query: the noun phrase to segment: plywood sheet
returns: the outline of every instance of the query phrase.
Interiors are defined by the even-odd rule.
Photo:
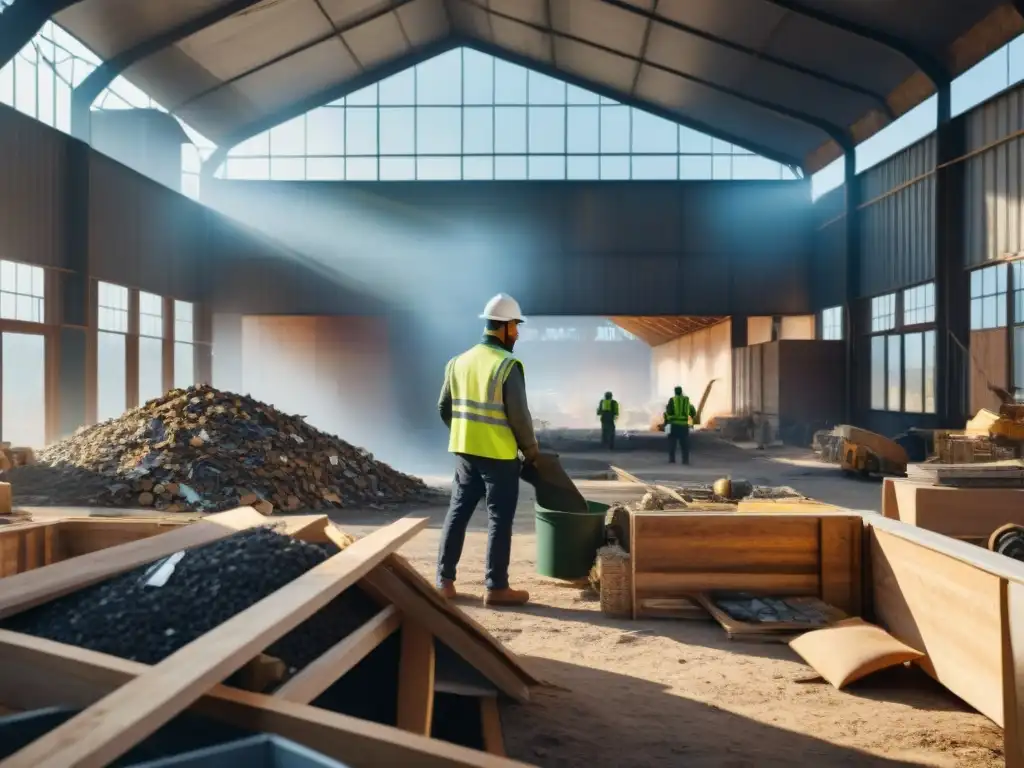
[[[919,663],[927,672],[955,694],[999,725],[1003,724],[1002,635],[1000,604],[1001,578],[954,556],[872,526],[869,537],[870,542],[874,609],[877,621],[896,638],[927,656]]]

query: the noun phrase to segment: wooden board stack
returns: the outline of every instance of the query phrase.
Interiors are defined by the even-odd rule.
[[[306,542],[335,543],[341,551],[152,666],[7,630],[0,630],[0,707],[10,711],[25,711],[52,706],[80,707],[83,711],[1,763],[4,768],[107,765],[187,709],[225,723],[279,735],[351,766],[407,765],[502,768],[521,764],[503,758],[495,695],[480,696],[480,728],[487,753],[430,739],[435,690],[435,639],[475,669],[501,694],[525,702],[538,680],[470,618],[446,601],[394,551],[426,525],[427,519],[404,518],[354,542],[320,515],[284,519],[285,532]],[[0,619],[175,553],[266,524],[266,518],[251,508],[239,508],[190,525],[171,526],[123,521],[64,521],[49,525],[31,524],[0,530],[0,548],[7,577],[0,580]],[[228,687],[220,682],[259,657],[262,651],[347,590],[357,586],[380,606],[377,615],[268,695]],[[311,702],[397,631],[401,637],[396,727],[372,723],[310,706]],[[106,549],[84,551],[114,532],[130,539]],[[101,536],[83,544],[97,529]]]

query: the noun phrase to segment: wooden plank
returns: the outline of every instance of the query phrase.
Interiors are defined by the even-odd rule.
[[[210,543],[226,537],[240,530],[264,524],[266,519],[250,507],[244,507],[214,515],[194,524],[180,527],[161,535],[143,539],[56,563],[45,568],[11,576],[0,581],[0,618],[4,618],[99,582],[123,572],[170,555],[181,550]]]
[[[504,693],[517,701],[524,702],[529,701],[529,687],[540,683],[539,679],[527,670],[519,659],[495,639],[487,630],[450,602],[439,596],[435,588],[400,555],[392,554],[385,562],[386,568],[376,570],[360,582],[360,587],[382,607],[393,604],[405,615],[428,627],[434,635],[474,667]],[[342,533],[333,525],[329,525],[326,534],[341,547],[345,542]]]
[[[434,636],[427,629],[415,622],[405,621],[402,628],[396,724],[400,729],[426,736],[431,734],[434,696],[435,658]]]
[[[274,641],[295,628],[380,563],[383,559],[426,526],[428,518],[405,518],[375,531],[189,644],[122,687],[0,764],[6,768],[40,768],[73,765],[83,768],[101,768],[129,750],[203,695],[211,687],[235,671]]]
[[[418,623],[471,665],[505,694],[520,702],[527,702],[530,697],[529,685],[518,671],[512,668],[506,660],[453,620],[423,598],[394,573],[384,568],[368,574],[361,583],[366,585],[392,603],[401,611],[406,620]]]
[[[694,572],[722,570],[749,573],[815,573],[819,568],[818,520],[814,519],[805,536],[780,536],[765,534],[760,535],[737,531],[733,535],[731,526],[723,526],[721,535],[707,535],[697,525],[693,536],[641,536],[644,548],[636,568],[643,572]]]
[[[480,699],[482,728],[484,749],[487,753],[503,757],[506,755],[498,702],[495,697],[485,697]]]
[[[388,606],[357,630],[338,643],[299,672],[273,694],[280,699],[306,704],[314,700],[376,648],[401,625],[401,613],[393,606]]]
[[[923,669],[951,691],[999,725],[1003,723],[1002,636],[1000,578],[942,552],[912,542],[873,526],[870,541],[875,615],[879,624],[904,643],[928,655],[920,663]]]
[[[157,519],[117,519],[86,518],[61,521],[60,528],[63,541],[64,557],[69,558],[81,556],[155,536],[181,527],[190,521],[170,522]]]
[[[806,546],[811,542],[817,543],[818,529],[818,516],[797,514],[745,514],[741,513],[721,514],[698,514],[683,512],[668,514],[656,514],[635,513],[637,537],[684,537],[691,541],[704,540],[694,547],[740,536],[744,541],[756,540],[764,546],[783,548]]]
[[[287,738],[355,768],[377,768],[381,766],[415,766],[419,768],[522,768],[523,764],[445,742],[425,738],[399,729],[267,696],[215,685],[191,708],[195,713],[251,730],[266,732]],[[0,705],[22,711],[60,705],[84,708],[153,669],[148,665],[0,629]]]
[[[819,576],[816,572],[807,574],[776,574],[721,572],[680,573],[655,572],[636,573],[634,580],[636,593],[641,601],[654,597],[679,597],[703,592],[726,591],[744,591],[768,595],[791,596],[813,596],[819,594]]]
[[[840,609],[852,616],[860,615],[862,610],[861,588],[862,576],[862,550],[863,524],[861,518],[845,517],[821,517],[820,522],[820,592],[822,600]]]
[[[636,565],[640,552],[644,545],[638,546],[636,531],[636,523],[637,513],[630,510],[629,514],[630,536],[630,562],[631,576],[630,580],[631,602],[631,612],[633,620],[637,620],[640,612],[640,600],[637,591],[637,569]]]
[[[1002,652],[1004,715],[1004,756],[1006,768],[1024,768],[1024,585],[1001,579],[1002,619]]]
[[[892,519],[900,519],[899,503],[897,498],[895,489],[897,478],[883,478],[882,503],[882,507],[881,511],[883,516]]]

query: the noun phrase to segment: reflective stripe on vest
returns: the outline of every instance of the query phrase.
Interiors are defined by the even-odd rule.
[[[503,398],[503,386],[513,368],[519,361],[504,349],[486,344],[479,344],[449,362],[446,372],[452,398],[452,420],[449,444],[449,452],[503,460],[516,459],[518,454],[517,442],[507,420]]]
[[[688,397],[676,395],[672,399],[672,410],[667,416],[667,423],[681,425],[689,425],[690,421],[690,402]]]

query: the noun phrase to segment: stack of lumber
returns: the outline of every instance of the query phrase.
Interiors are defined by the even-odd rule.
[[[497,693],[524,703],[538,681],[478,625],[438,595],[395,551],[426,526],[427,519],[405,518],[354,541],[321,516],[289,517],[275,529],[252,508],[240,508],[126,543],[61,560],[47,527],[32,523],[18,531],[0,532],[0,552],[7,550],[5,537],[37,537],[44,543],[42,563],[18,557],[19,572],[0,581],[0,710],[19,712],[60,706],[82,710],[3,761],[5,768],[50,765],[102,766],[112,764],[186,710],[229,726],[275,734],[351,766],[408,765],[473,768],[511,768],[519,764],[503,759]],[[468,696],[479,706],[483,752],[432,739],[434,694],[444,690],[438,648],[443,648],[482,680]],[[75,521],[76,525],[124,527],[128,521]],[[341,713],[375,704],[363,720]],[[269,694],[238,688],[243,684],[269,690]]]
[[[913,465],[908,466],[907,477],[911,481],[939,486],[988,488],[1007,487],[1024,487],[1024,460],[1005,460],[996,462],[959,464],[940,464],[936,463]]]
[[[421,480],[400,473],[359,448],[309,426],[301,416],[286,415],[259,401],[203,385],[184,390],[176,389],[112,420],[88,427],[38,453],[36,465],[13,468],[4,474],[21,505],[150,507],[169,512],[192,511],[212,512],[249,504],[268,515],[275,509],[292,512],[420,499],[428,492]]]

